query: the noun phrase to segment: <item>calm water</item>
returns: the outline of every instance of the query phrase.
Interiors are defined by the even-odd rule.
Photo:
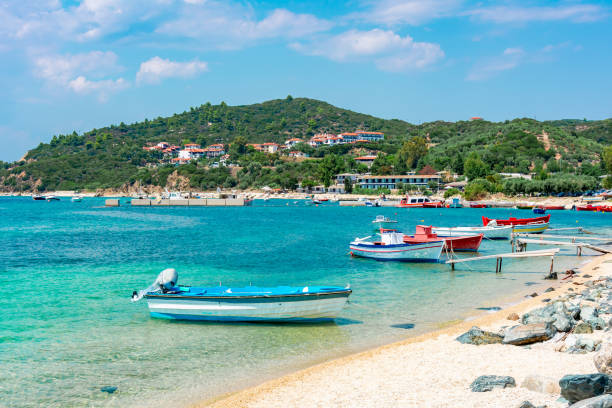
[[[177,406],[244,387],[318,361],[434,329],[442,322],[465,317],[480,307],[495,306],[498,298],[524,290],[532,282],[540,282],[550,261],[505,260],[503,275],[492,273],[494,261],[461,266],[453,274],[447,265],[386,263],[351,258],[347,252],[350,239],[371,235],[371,220],[379,213],[398,219],[404,232],[421,223],[443,225],[479,225],[483,210],[488,216],[531,215],[529,211],[494,209],[449,209],[341,208],[333,204],[309,207],[295,201],[256,202],[252,208],[102,208],[103,199],[85,199],[82,203],[33,201],[25,198],[1,198],[0,203],[0,275],[5,286],[0,302],[0,406],[20,407],[49,406]],[[130,303],[131,290],[146,288],[166,266],[177,268],[180,283],[198,285],[310,285],[351,285],[355,291],[337,323],[319,325],[186,323],[149,319],[146,302]],[[580,226],[612,236],[611,214],[563,212],[552,212],[553,227]],[[511,251],[508,241],[484,242],[480,254]],[[557,271],[589,257],[560,256],[554,261]],[[111,395],[100,391],[101,386],[118,386],[118,391]]]

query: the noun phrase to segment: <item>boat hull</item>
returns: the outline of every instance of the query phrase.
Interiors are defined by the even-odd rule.
[[[440,257],[444,246],[443,240],[421,244],[405,244],[383,245],[374,245],[354,242],[350,244],[351,255],[359,257],[375,259],[381,261],[394,261],[417,262],[439,262]]]
[[[483,226],[487,226],[491,221],[496,221],[497,225],[511,225],[513,226],[529,224],[543,222],[548,223],[550,219],[550,215],[545,215],[547,216],[529,218],[519,219],[515,218],[503,219],[491,219],[482,215]]]
[[[150,313],[152,317],[170,319],[228,322],[304,322],[331,321],[336,317],[345,305],[352,290],[349,289],[335,293],[286,296],[269,296],[226,298],[203,298],[180,296],[146,295]]]
[[[508,240],[511,238],[512,230],[512,226],[503,226],[499,227],[433,227],[432,231],[438,235],[447,237],[468,235],[471,234],[484,234],[484,239],[497,240]]]
[[[544,232],[549,227],[549,223],[534,223],[532,224],[516,225],[512,228],[514,232],[523,233],[527,233],[536,234]]]

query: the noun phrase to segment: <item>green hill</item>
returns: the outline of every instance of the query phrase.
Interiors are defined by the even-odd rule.
[[[7,191],[33,191],[114,188],[126,188],[135,184],[165,186],[169,176],[175,172],[194,188],[213,188],[219,185],[244,188],[269,184],[291,188],[299,182],[317,183],[329,179],[332,172],[363,170],[350,158],[356,156],[355,146],[344,145],[312,149],[302,146],[314,159],[296,163],[279,156],[232,148],[232,161],[244,167],[239,173],[232,176],[227,168],[209,169],[204,161],[178,166],[158,165],[162,153],[142,150],[144,145],[163,141],[178,145],[191,142],[207,145],[218,143],[239,145],[244,143],[281,142],[293,137],[308,138],[318,132],[338,133],[359,129],[385,132],[384,142],[359,145],[361,152],[384,155],[374,168],[374,172],[386,172],[429,164],[438,170],[449,169],[462,173],[464,160],[474,151],[492,172],[524,172],[543,168],[553,172],[569,172],[597,176],[601,174],[600,157],[604,145],[610,143],[612,132],[612,120],[596,121],[581,121],[565,120],[542,122],[530,119],[519,119],[498,123],[481,120],[450,122],[439,121],[415,125],[399,120],[387,120],[339,108],[318,100],[289,97],[257,104],[241,106],[213,105],[208,103],[170,117],[153,119],[127,125],[123,123],[83,133],[54,136],[50,143],[42,143],[27,153],[24,161],[4,164],[0,170],[0,189]],[[417,135],[423,137],[429,145],[429,152],[406,163],[401,151],[403,144]]]

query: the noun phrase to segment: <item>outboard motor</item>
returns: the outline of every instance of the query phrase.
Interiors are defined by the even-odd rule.
[[[162,271],[157,277],[153,284],[152,284],[147,288],[143,290],[138,291],[134,291],[132,295],[132,303],[142,299],[146,293],[151,292],[155,292],[160,291],[164,293],[168,292],[177,285],[178,281],[178,274],[174,268],[169,268]]]

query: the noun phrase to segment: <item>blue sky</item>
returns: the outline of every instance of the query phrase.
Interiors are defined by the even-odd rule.
[[[27,150],[57,134],[84,131],[122,121],[128,123],[179,112],[204,103],[248,104],[292,95],[320,99],[345,108],[386,118],[399,118],[415,123],[440,119],[453,121],[478,116],[494,121],[523,117],[542,119],[577,118],[600,119],[612,117],[612,6],[610,2],[568,0],[564,1],[360,0],[308,2],[304,1],[126,0],[61,1],[57,0],[0,1],[0,160],[18,160]]]

